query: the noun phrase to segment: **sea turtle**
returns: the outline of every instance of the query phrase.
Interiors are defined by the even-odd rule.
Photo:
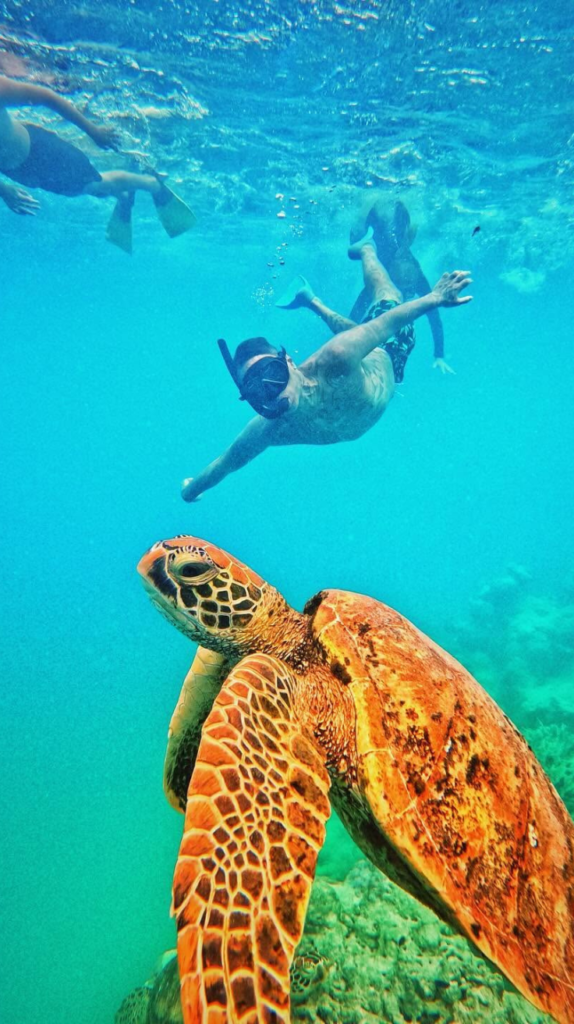
[[[563,1024],[574,1023],[574,823],[526,742],[496,704],[462,666],[399,613],[369,597],[337,590],[319,592],[300,613],[289,606],[280,593],[244,564],[212,544],[187,535],[154,544],[137,566],[153,602],[177,628],[200,645],[172,721],[166,764],[166,789],[173,804],[185,812],[185,825],[173,884],[173,911],[177,919],[184,1024],[253,1024],[289,1021],[289,968],[301,935],[317,859],[332,804],[362,851],[388,876],[464,934],[535,1005]]]

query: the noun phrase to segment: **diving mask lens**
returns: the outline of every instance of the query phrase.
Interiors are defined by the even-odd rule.
[[[242,383],[242,392],[247,400],[254,405],[254,401],[261,405],[273,404],[289,382],[289,370],[285,356],[271,356],[262,358],[249,369]]]

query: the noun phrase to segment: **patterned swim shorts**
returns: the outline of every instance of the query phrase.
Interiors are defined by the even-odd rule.
[[[393,365],[395,379],[395,383],[402,383],[406,362],[415,344],[415,333],[413,325],[409,324],[400,330],[397,335],[390,339],[383,347],[388,354]],[[361,323],[369,322],[399,305],[395,300],[380,300],[372,305]]]

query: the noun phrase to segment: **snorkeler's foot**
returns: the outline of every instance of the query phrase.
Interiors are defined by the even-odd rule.
[[[107,226],[106,237],[108,241],[120,248],[128,254],[132,254],[132,211],[134,203],[134,192],[124,192],[119,195],[116,201],[113,213]]]
[[[278,308],[289,310],[309,306],[315,295],[307,279],[302,275],[297,275],[290,283],[288,287],[275,304]]]
[[[376,246],[373,237],[373,228],[368,226],[366,233],[356,242],[349,246],[348,251],[348,257],[352,260],[361,260],[361,252],[364,247],[368,245],[369,246],[376,250]]]
[[[161,186],[160,190],[152,195],[158,217],[167,234],[173,238],[191,229],[196,222],[196,218],[189,206],[164,184],[159,175],[155,175],[160,182]]]

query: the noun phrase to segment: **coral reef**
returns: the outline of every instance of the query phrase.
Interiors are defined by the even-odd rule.
[[[429,910],[398,888],[364,860],[360,860],[342,883],[335,884],[319,878],[314,885],[304,936],[298,952],[313,948],[332,964],[326,981],[313,992],[305,1006],[295,1007],[294,1020],[312,1021],[320,1020],[334,1024],[364,1024],[387,1021],[399,1024],[417,1021],[421,1024],[478,1024],[482,1022],[511,1022],[515,1024],[540,1024],[551,1019],[532,1007],[512,990],[503,977],[471,948],[465,938],[456,934]]]
[[[454,625],[450,649],[493,695],[521,728],[537,720],[558,721],[566,715],[574,718],[574,598],[572,585],[567,581],[563,584],[561,593],[551,594],[537,593],[531,576],[522,566],[510,566],[504,575],[485,586],[471,604],[466,621]]]
[[[571,717],[569,721],[540,721],[534,725],[526,726],[523,730],[525,736],[568,809],[570,815],[574,817],[574,721]]]

